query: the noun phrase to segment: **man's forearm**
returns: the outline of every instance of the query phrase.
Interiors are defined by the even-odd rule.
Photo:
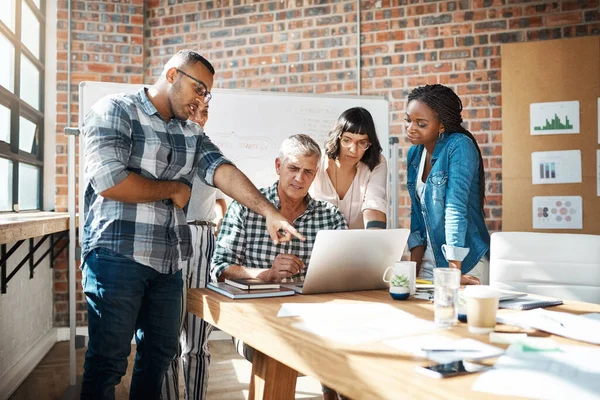
[[[171,195],[175,189],[175,185],[179,182],[167,181],[151,180],[143,177],[138,174],[130,172],[125,180],[101,193],[102,196],[110,199],[127,203],[141,203],[158,201],[166,199],[170,199]]]
[[[226,279],[256,278],[266,281],[268,280],[268,274],[270,269],[253,268],[245,267],[238,265],[229,265],[221,274],[218,279],[219,282],[223,282],[225,278]]]
[[[259,214],[265,216],[270,211],[275,211],[274,207],[241,171],[236,167],[230,164],[222,164],[216,170],[214,176],[214,185],[227,195],[231,197],[235,200]]]

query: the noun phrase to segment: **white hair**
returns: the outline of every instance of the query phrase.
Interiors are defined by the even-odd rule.
[[[310,136],[303,134],[296,134],[284,140],[281,145],[279,152],[279,157],[282,162],[291,156],[304,156],[308,157],[316,155],[319,160],[321,157],[321,150],[319,146]]]

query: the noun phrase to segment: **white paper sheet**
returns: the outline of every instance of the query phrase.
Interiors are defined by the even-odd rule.
[[[595,344],[600,344],[600,319],[597,314],[579,315],[562,312],[539,309],[524,311],[516,313],[499,313],[496,320],[501,323],[528,328],[533,328],[569,338]]]
[[[562,346],[560,351],[539,351],[533,352],[523,351],[522,345],[511,345],[503,356],[498,359],[493,369],[483,373],[473,384],[472,389],[477,391],[503,395],[540,399],[561,399],[600,400],[600,348],[579,346]]]
[[[378,341],[391,338],[430,332],[439,329],[435,323],[421,319],[387,304],[377,303],[332,303],[301,304],[285,303],[281,307],[277,317],[300,317],[301,320],[292,324],[293,327],[327,338],[348,344],[355,344]]]
[[[327,303],[286,303],[282,304],[277,317],[300,317],[304,319],[325,318],[345,318],[354,315],[367,316],[365,315],[376,316],[400,316],[408,314],[388,304],[378,303],[346,303],[331,302]]]
[[[579,101],[567,101],[563,102],[534,103],[530,104],[530,135],[574,134],[580,133],[579,105]]]
[[[533,228],[536,229],[583,229],[583,224],[582,201],[582,196],[533,196],[532,206]]]
[[[582,183],[581,150],[564,150],[562,151],[532,152],[531,156],[532,164],[532,184],[551,184],[574,183]]]
[[[518,343],[523,340],[527,338],[527,333],[508,333],[490,332],[489,339],[490,343],[503,344],[511,344]]]
[[[424,335],[384,341],[384,344],[401,351],[409,353],[419,357],[423,357],[439,363],[446,363],[466,359],[470,359],[474,360],[488,358],[496,357],[504,353],[504,350],[478,341],[473,339],[454,339],[439,335]],[[421,349],[438,349],[457,350],[455,351],[443,351],[438,352],[432,351],[424,351]]]

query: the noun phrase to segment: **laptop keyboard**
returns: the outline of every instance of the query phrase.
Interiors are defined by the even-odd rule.
[[[305,279],[305,275],[303,274],[299,275],[296,275],[289,278],[287,278],[283,279],[281,283],[298,283],[300,284],[296,286],[302,287],[302,281],[303,283]]]

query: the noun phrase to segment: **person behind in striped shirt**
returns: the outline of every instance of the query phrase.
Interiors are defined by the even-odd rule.
[[[201,400],[206,399],[206,395],[209,373],[210,356],[208,339],[213,326],[191,312],[187,312],[186,301],[188,289],[199,288],[204,288],[209,278],[209,268],[215,247],[215,236],[227,208],[224,196],[221,191],[205,184],[198,175],[193,179],[192,192],[186,215],[192,238],[192,257],[186,261],[182,261],[183,288],[182,309],[178,355],[171,363],[165,376],[162,391],[162,400],[176,400],[180,398],[179,385],[180,362],[183,370],[185,399]],[[209,116],[209,103],[200,104],[197,112],[189,119],[204,128]]]

